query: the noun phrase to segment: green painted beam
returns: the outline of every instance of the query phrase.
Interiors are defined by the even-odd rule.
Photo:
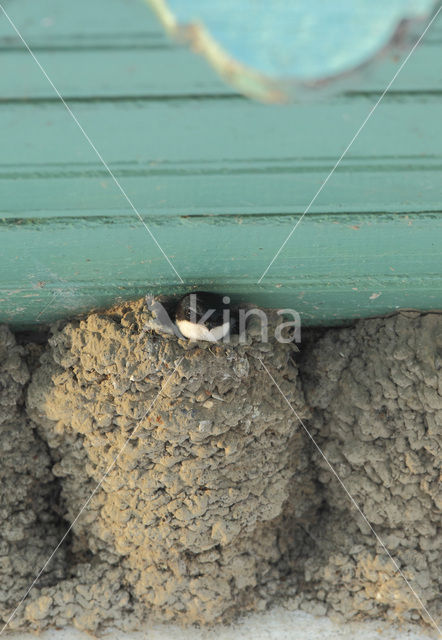
[[[290,307],[299,311],[305,324],[328,324],[346,319],[388,313],[398,308],[441,308],[440,247],[442,220],[441,215],[310,215],[297,230],[291,250],[285,251],[259,287],[256,282],[271,258],[274,247],[282,242],[296,221],[294,216],[262,217],[258,225],[254,216],[231,216],[222,223],[208,217],[173,218],[165,225],[153,223],[151,229],[185,281],[180,287],[173,272],[158,251],[153,251],[150,238],[131,216],[127,215],[93,219],[52,218],[22,225],[3,225],[2,232],[6,238],[0,275],[2,320],[14,325],[48,321],[81,311],[109,305],[114,301],[142,296],[146,293],[179,293],[197,287],[227,293],[239,300],[247,300],[269,307]]]
[[[257,215],[302,212],[327,175],[366,112],[367,100],[354,101],[345,108],[328,105],[304,105],[297,108],[268,107],[231,100],[221,106],[217,100],[174,102],[89,103],[75,106],[75,113],[141,213],[164,221],[176,215]],[[3,151],[0,165],[1,195],[0,218],[95,215],[127,211],[129,206],[76,127],[59,104],[0,106],[0,117],[8,142],[7,158]],[[417,103],[394,105],[385,103],[355,143],[351,153],[342,163],[312,208],[312,212],[398,212],[441,211],[440,189],[442,136],[440,125],[440,104],[426,101],[422,115]]]
[[[51,77],[57,78],[59,91],[69,100],[80,100],[121,97],[152,98],[210,96],[229,97],[235,92],[221,81],[201,58],[188,51],[165,43],[158,46],[149,46],[147,38],[136,45],[110,48],[110,44],[95,49],[85,48],[47,48],[35,50],[41,63]],[[36,73],[35,64],[27,52],[20,48],[0,48],[2,63],[2,93],[0,100],[12,103],[31,100],[54,100],[54,92],[42,74]],[[410,60],[405,73],[400,74],[386,101],[404,101],[404,93],[424,93],[432,96],[442,84],[442,66],[435,64],[435,47],[425,46],[418,50]],[[371,94],[381,93],[397,69],[397,59],[390,55],[378,69],[376,74],[370,74],[344,93],[331,96],[327,99],[328,103],[346,104],[352,95],[361,94],[369,99]]]
[[[442,19],[432,27],[422,47],[416,52],[262,282],[257,281],[396,70],[398,62],[389,59],[349,93],[315,103],[303,103],[287,107],[259,105],[233,94],[197,56],[168,43],[142,1],[106,0],[79,0],[75,3],[57,0],[13,1],[4,5],[62,93],[184,280],[181,284],[28,54],[22,50],[5,18],[0,24],[0,322],[28,326],[152,292],[177,293],[194,288],[208,288],[271,307],[292,307],[301,312],[305,324],[325,324],[407,308],[442,309],[441,245],[442,97]]]

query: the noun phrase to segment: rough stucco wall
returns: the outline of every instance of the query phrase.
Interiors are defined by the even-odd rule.
[[[364,512],[436,619],[440,610],[441,540],[441,497],[440,490],[442,382],[440,314],[362,321],[352,328],[311,332],[297,356],[288,345],[258,343],[252,329],[249,345],[194,345],[151,331],[155,324],[141,301],[56,328],[28,387],[27,412],[38,428],[38,442],[47,442],[46,460],[61,489],[57,507],[70,524],[137,424],[137,432],[75,525],[66,547],[66,566],[57,583],[39,584],[13,622],[13,627],[73,624],[92,631],[111,624],[134,629],[143,618],[208,623],[283,600],[286,606],[345,619],[363,616],[423,620],[414,598],[301,429],[256,357],[262,358]],[[150,406],[178,362],[177,369],[151,411]],[[7,353],[21,353],[8,331]],[[25,374],[18,381],[16,396],[22,398]],[[31,570],[22,546],[24,576]],[[19,459],[28,455],[25,447],[16,446]],[[60,523],[51,520],[51,532],[59,531]],[[26,587],[19,581],[17,588],[21,596]],[[44,481],[38,490],[45,502]]]
[[[58,489],[51,471],[51,463],[46,446],[36,434],[32,423],[24,413],[23,385],[28,382],[29,372],[25,360],[25,349],[17,345],[13,334],[4,326],[0,326],[0,518],[0,619],[7,618],[30,585],[47,558],[49,548],[54,548],[60,537],[57,517],[52,508],[57,496]],[[61,551],[41,578],[41,586],[57,583],[64,575],[64,550]]]
[[[360,322],[353,328],[329,330],[306,352],[302,368],[303,386],[307,401],[314,410],[310,424],[313,436],[433,617],[437,620],[442,616],[442,491],[441,479],[442,445],[442,314],[402,314],[394,317]],[[426,620],[413,595],[362,518],[357,512],[319,454],[313,450],[312,463],[319,471],[319,481],[326,506],[318,526],[311,530],[315,543],[306,566],[306,589],[323,595],[323,602],[346,619],[364,613],[371,616],[385,615],[391,619]]]

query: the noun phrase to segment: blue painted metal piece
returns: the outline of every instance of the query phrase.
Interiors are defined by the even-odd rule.
[[[168,30],[177,36],[190,40],[195,48],[204,54],[225,78],[245,93],[266,100],[282,101],[292,94],[298,97],[301,89],[324,86],[331,79],[340,78],[374,59],[391,44],[406,44],[413,40],[416,23],[420,22],[418,31],[423,32],[424,23],[435,6],[434,0],[341,0],[335,3],[328,0],[272,0],[225,0],[214,2],[203,0],[150,0]]]

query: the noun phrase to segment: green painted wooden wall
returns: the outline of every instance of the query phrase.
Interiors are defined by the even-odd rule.
[[[401,63],[391,56],[349,91],[317,102],[280,106],[262,105],[237,95],[196,55],[169,42],[143,0],[3,0],[5,9],[120,182],[185,283],[181,283],[96,156],[4,16],[0,16],[0,321],[24,327],[149,293],[178,293],[197,287],[221,292],[266,306],[297,308],[306,324],[329,324],[361,316],[372,316],[401,308],[442,309],[441,239],[442,113],[442,18],[434,24],[261,283],[257,281]]]

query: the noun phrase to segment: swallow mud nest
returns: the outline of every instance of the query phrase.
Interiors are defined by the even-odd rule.
[[[442,316],[433,314],[360,321],[354,327],[311,332],[299,355],[289,344],[261,343],[252,326],[247,345],[192,343],[159,333],[142,301],[53,327],[47,345],[19,344],[5,326],[0,331],[0,445],[1,455],[0,616],[6,621],[69,526],[72,530],[10,622],[10,629],[73,625],[93,632],[110,625],[133,630],[145,620],[176,621],[183,624],[225,622],[246,611],[262,609],[277,601],[291,607],[346,620],[366,616],[430,623],[428,617],[370,528],[300,424],[305,425],[427,609],[436,619],[441,613],[442,539],[441,532]],[[270,379],[265,366],[291,404],[294,412]]]

